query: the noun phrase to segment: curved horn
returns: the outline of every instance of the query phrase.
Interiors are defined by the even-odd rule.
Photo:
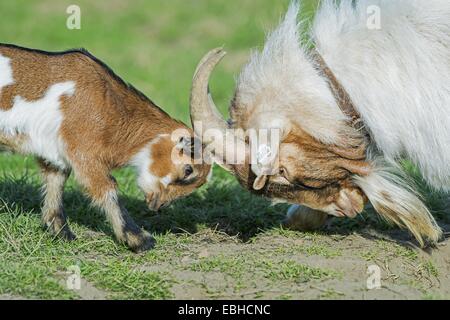
[[[210,76],[215,67],[226,54],[221,47],[212,50],[203,57],[198,66],[194,75],[190,101],[190,111],[192,124],[196,135],[202,138],[202,142],[208,146],[208,151],[212,153],[217,164],[228,170],[233,170],[234,165],[245,163],[247,156],[247,150],[245,140],[240,137],[230,130],[228,130],[228,125],[216,107],[210,94],[208,84]]]
[[[204,130],[211,129],[217,129],[223,132],[228,128],[227,123],[221,115],[214,103],[209,91],[208,83],[213,70],[226,54],[226,52],[221,48],[216,48],[207,53],[200,62],[194,74],[190,100],[190,109],[191,121],[195,132],[198,136],[202,136],[201,128],[196,128],[196,123],[201,123]],[[204,143],[208,144],[212,141],[203,141]]]

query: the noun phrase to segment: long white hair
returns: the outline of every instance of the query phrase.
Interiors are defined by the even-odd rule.
[[[365,193],[379,214],[386,219],[409,229],[422,245],[425,237],[435,243],[441,235],[441,230],[419,196],[404,177],[398,164],[400,159],[408,159],[418,167],[427,183],[436,190],[450,191],[450,0],[373,0],[343,1],[323,0],[314,20],[310,33],[310,38],[328,66],[348,93],[372,138],[371,150],[377,150],[373,158],[374,171],[366,177],[355,177],[355,181]],[[240,101],[249,106],[255,105],[252,100],[267,96],[268,103],[258,106],[266,110],[245,110],[251,114],[270,113],[286,122],[295,122],[311,135],[324,143],[335,143],[344,131],[345,117],[337,104],[326,82],[314,67],[314,61],[308,52],[308,46],[300,41],[300,28],[305,29],[305,24],[297,22],[301,2],[293,0],[284,19],[278,28],[269,35],[264,49],[259,53],[254,53],[238,79],[237,94]],[[259,125],[267,127],[267,122]]]

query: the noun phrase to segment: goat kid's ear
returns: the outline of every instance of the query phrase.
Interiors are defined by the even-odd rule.
[[[178,141],[176,145],[176,146],[180,151],[183,150],[188,150],[190,151],[193,146],[193,142],[191,137],[180,137]]]
[[[267,182],[268,178],[268,176],[266,175],[259,175],[261,176],[257,176],[253,184],[253,189],[257,191],[258,191],[264,188]]]
[[[196,159],[200,157],[201,157],[203,149],[203,148],[200,143],[197,139],[190,136],[184,136],[180,138],[179,137],[178,143],[177,141],[176,147],[178,150],[182,152],[186,155]]]

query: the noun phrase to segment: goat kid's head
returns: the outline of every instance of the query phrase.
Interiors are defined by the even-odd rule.
[[[185,128],[181,128],[168,135],[161,135],[156,138],[139,153],[134,157],[133,162],[138,171],[138,185],[145,194],[148,207],[152,211],[157,211],[166,206],[176,199],[187,196],[206,183],[211,172],[211,165],[204,162],[198,161],[199,155],[195,153],[195,147],[196,140],[191,130]]]

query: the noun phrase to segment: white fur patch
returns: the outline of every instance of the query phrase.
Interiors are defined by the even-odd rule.
[[[419,167],[422,173],[431,186],[445,190],[450,190],[450,24],[450,1],[446,0],[425,1],[421,0],[358,0],[353,6],[353,1],[340,1],[338,6],[334,1],[326,0],[318,11],[312,32],[317,47],[326,62],[351,97],[373,139],[386,158],[390,160],[406,155]],[[381,30],[372,30],[367,27],[369,7],[375,5],[381,9]]]
[[[10,59],[1,55],[0,56],[0,92],[1,94],[1,89],[6,86],[10,85],[14,83],[13,74],[12,67],[11,69]]]
[[[136,169],[138,176],[137,182],[140,188],[145,192],[149,192],[153,191],[158,187],[159,183],[163,184],[165,188],[172,181],[169,181],[170,177],[160,178],[154,175],[150,171],[150,167],[152,164],[157,159],[153,159],[151,152],[151,146],[159,141],[159,139],[164,135],[161,135],[154,139],[137,153],[137,154],[133,156],[129,164]]]
[[[58,83],[51,86],[46,93],[43,98],[35,101],[27,101],[20,96],[16,96],[12,108],[5,111],[0,111],[0,130],[5,134],[13,137],[17,135],[26,135],[28,138],[26,143],[22,147],[22,152],[35,155],[43,158],[60,167],[66,167],[65,154],[63,144],[59,136],[59,131],[62,120],[62,114],[60,110],[60,98],[65,95],[72,96],[75,91],[75,83],[69,80],[68,82]]]
[[[171,182],[172,184],[172,179],[170,175],[170,174],[162,178],[160,182],[161,182],[161,184],[165,185],[163,186],[167,188],[167,187]]]
[[[286,124],[292,122],[299,125],[310,134],[325,143],[338,143],[340,133],[345,131],[344,124],[345,116],[339,108],[332,94],[326,81],[320,77],[300,43],[300,26],[297,19],[299,8],[298,2],[294,1],[291,5],[282,23],[269,35],[262,51],[253,53],[249,62],[243,69],[238,79],[236,100],[238,108],[246,108],[238,111],[243,114],[251,114],[247,128],[260,129],[281,128],[286,130]]]
[[[383,218],[400,226],[408,228],[422,246],[424,244],[423,240],[424,238],[436,243],[442,235],[442,231],[437,224],[434,218],[414,190],[409,186],[407,181],[400,176],[401,171],[395,168],[389,167],[383,167],[383,163],[379,162],[376,169],[369,176],[363,177],[355,176],[355,181],[367,196],[376,210]]]
[[[133,157],[130,162],[130,165],[134,167],[138,175],[137,181],[138,185],[144,192],[148,192],[152,190],[157,186],[159,179],[150,172],[150,166],[152,163],[150,144],[147,145],[135,155]]]
[[[396,161],[400,156],[406,156],[418,166],[429,184],[437,189],[450,190],[450,48],[450,1],[446,0],[370,0],[346,1],[323,0],[314,20],[311,35],[318,51],[341,84],[346,89],[378,149],[387,159]],[[314,67],[315,61],[309,57],[307,43],[300,43],[300,27],[306,26],[298,23],[299,1],[293,1],[282,23],[269,36],[263,50],[253,54],[251,60],[243,70],[238,80],[236,102],[238,115],[250,115],[249,128],[265,128],[270,118],[288,119],[322,142],[327,143],[340,142],[339,135],[345,136],[344,115],[339,108],[324,77]],[[375,5],[381,9],[381,29],[369,29],[367,23],[370,18],[369,7]]]

